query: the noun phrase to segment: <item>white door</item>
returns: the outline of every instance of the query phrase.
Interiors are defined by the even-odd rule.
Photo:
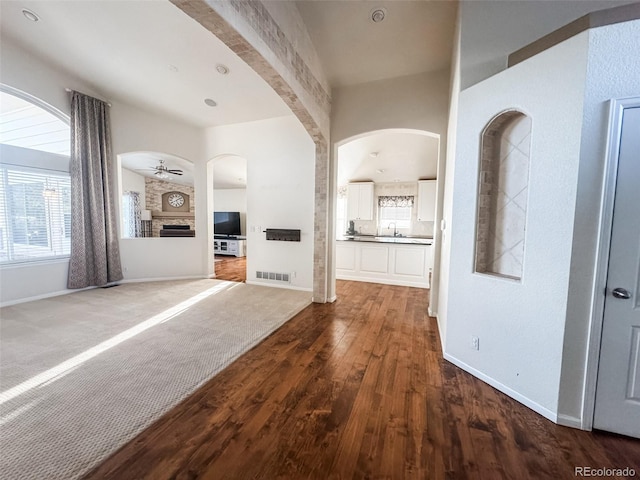
[[[594,428],[605,430],[640,438],[640,108],[626,108],[623,114],[617,178],[603,326],[595,405]]]

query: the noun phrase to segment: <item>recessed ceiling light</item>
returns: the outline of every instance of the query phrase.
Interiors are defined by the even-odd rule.
[[[213,107],[217,106],[217,101],[216,103],[213,99],[207,98],[204,101],[205,104],[211,107]]]
[[[226,66],[222,64],[218,64],[216,67],[217,72],[223,75],[225,75],[229,73],[229,68]]]
[[[22,9],[22,12],[25,17],[26,18],[31,21],[36,22],[40,20],[39,16],[34,12],[32,10],[26,9]]]
[[[375,23],[379,23],[383,21],[385,19],[387,11],[385,8],[374,8],[370,13],[370,17],[373,22]]]
[[[175,65],[169,64],[168,67],[168,69],[172,72],[176,73],[180,70]]]
[[[377,168],[376,173],[381,174],[385,172],[385,170],[383,169],[378,169]]]
[[[369,155],[374,158],[378,156],[379,154],[379,152],[375,151],[376,152],[371,152]]]

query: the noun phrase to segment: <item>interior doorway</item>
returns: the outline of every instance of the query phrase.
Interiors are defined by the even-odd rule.
[[[224,154],[216,157],[210,161],[212,177],[211,187],[212,199],[209,216],[212,223],[211,242],[213,257],[213,270],[215,278],[231,281],[246,282],[247,228],[247,162],[245,158],[232,154]]]
[[[640,216],[637,209],[640,204],[640,193],[637,188],[640,183],[640,164],[637,153],[640,149],[640,138],[637,134],[640,130],[640,98],[634,103],[618,104],[619,115],[613,118],[619,122],[612,130],[611,143],[616,152],[612,173],[611,184],[615,186],[615,190],[609,247],[607,279],[595,400],[594,427],[600,429],[640,438]],[[614,101],[614,115],[617,107]]]
[[[430,132],[412,129],[384,129],[364,133],[340,141],[334,145],[334,183],[335,187],[334,248],[332,275],[339,279],[409,286],[430,289],[437,245],[438,223],[437,201],[440,146],[440,136]]]

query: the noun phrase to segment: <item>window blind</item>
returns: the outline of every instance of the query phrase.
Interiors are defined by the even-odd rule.
[[[70,179],[67,174],[37,169],[19,168],[0,164],[0,263],[12,263],[29,261],[47,258],[68,256],[70,252]]]

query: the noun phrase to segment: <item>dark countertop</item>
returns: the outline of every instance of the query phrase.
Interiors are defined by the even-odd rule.
[[[363,235],[345,235],[336,237],[338,241],[351,241],[366,242],[383,243],[406,244],[431,245],[433,242],[433,237],[410,236],[385,236]]]

